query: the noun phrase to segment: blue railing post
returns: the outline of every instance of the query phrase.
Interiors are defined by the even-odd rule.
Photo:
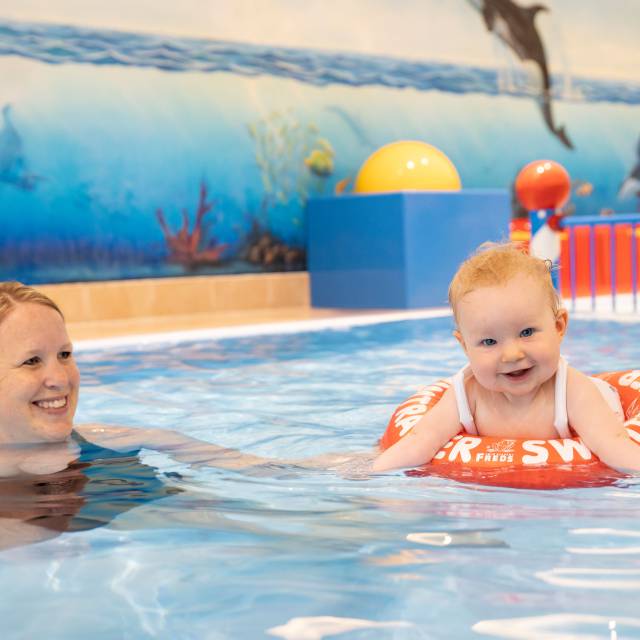
[[[595,232],[595,225],[589,225],[589,264],[591,304],[591,310],[595,312],[596,304],[596,255]]]
[[[573,227],[569,227],[569,262],[570,284],[570,289],[572,305],[572,311],[576,311],[577,285],[577,267],[575,241],[575,230]]]
[[[612,310],[616,312],[616,287],[617,281],[616,265],[617,259],[616,248],[616,236],[615,223],[609,223],[610,259],[611,292],[612,300]]]
[[[637,251],[637,242],[636,238],[637,230],[637,226],[635,222],[631,222],[631,269],[632,291],[632,297],[633,311],[638,312],[637,301],[637,264],[638,260]]]

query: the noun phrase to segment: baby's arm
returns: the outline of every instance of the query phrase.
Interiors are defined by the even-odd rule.
[[[400,440],[377,457],[372,466],[372,471],[378,472],[401,468],[409,468],[421,466],[429,462],[441,447],[460,431],[460,422],[453,388],[449,388],[435,406],[428,410],[416,425]]]
[[[620,418],[615,415],[595,385],[587,376],[572,368],[569,368],[567,390],[567,407],[569,423],[590,450],[596,454],[604,464],[621,471],[640,471],[640,446],[631,440]]]

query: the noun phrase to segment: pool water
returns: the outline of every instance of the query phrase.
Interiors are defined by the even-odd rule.
[[[285,638],[291,640],[349,639],[555,638],[640,638],[640,480],[626,478],[609,487],[552,491],[527,491],[458,483],[437,477],[411,477],[402,472],[361,479],[282,465],[261,473],[190,468],[162,454],[144,450],[141,456],[176,493],[127,509],[101,528],[63,533],[45,541],[0,551],[1,638],[157,638],[230,639]],[[465,361],[452,335],[450,317],[303,333],[161,344],[151,347],[79,350],[78,359],[84,382],[78,421],[175,429],[204,440],[273,458],[299,458],[335,451],[369,451],[383,431],[393,408],[420,385],[453,372]],[[640,324],[573,321],[563,351],[573,365],[587,372],[631,368],[640,363]]]

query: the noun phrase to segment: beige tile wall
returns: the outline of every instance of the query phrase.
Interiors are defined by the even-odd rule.
[[[308,272],[232,275],[113,281],[37,286],[58,303],[69,323],[79,323],[130,320],[153,317],[167,319],[173,316],[273,310],[284,308],[308,308],[310,304]]]

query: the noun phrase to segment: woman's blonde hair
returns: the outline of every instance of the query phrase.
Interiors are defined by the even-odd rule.
[[[523,249],[512,243],[484,243],[473,255],[463,262],[454,276],[450,284],[448,293],[449,303],[457,320],[456,312],[459,301],[468,293],[482,287],[504,285],[515,276],[519,274],[527,275],[541,284],[548,295],[549,302],[555,316],[560,308],[559,296],[554,288],[551,276],[551,262],[528,254]]]
[[[56,311],[64,318],[62,312],[56,303],[43,293],[31,287],[15,281],[8,281],[4,282],[0,282],[0,324],[18,304],[25,303],[31,303],[38,304],[52,308]]]

